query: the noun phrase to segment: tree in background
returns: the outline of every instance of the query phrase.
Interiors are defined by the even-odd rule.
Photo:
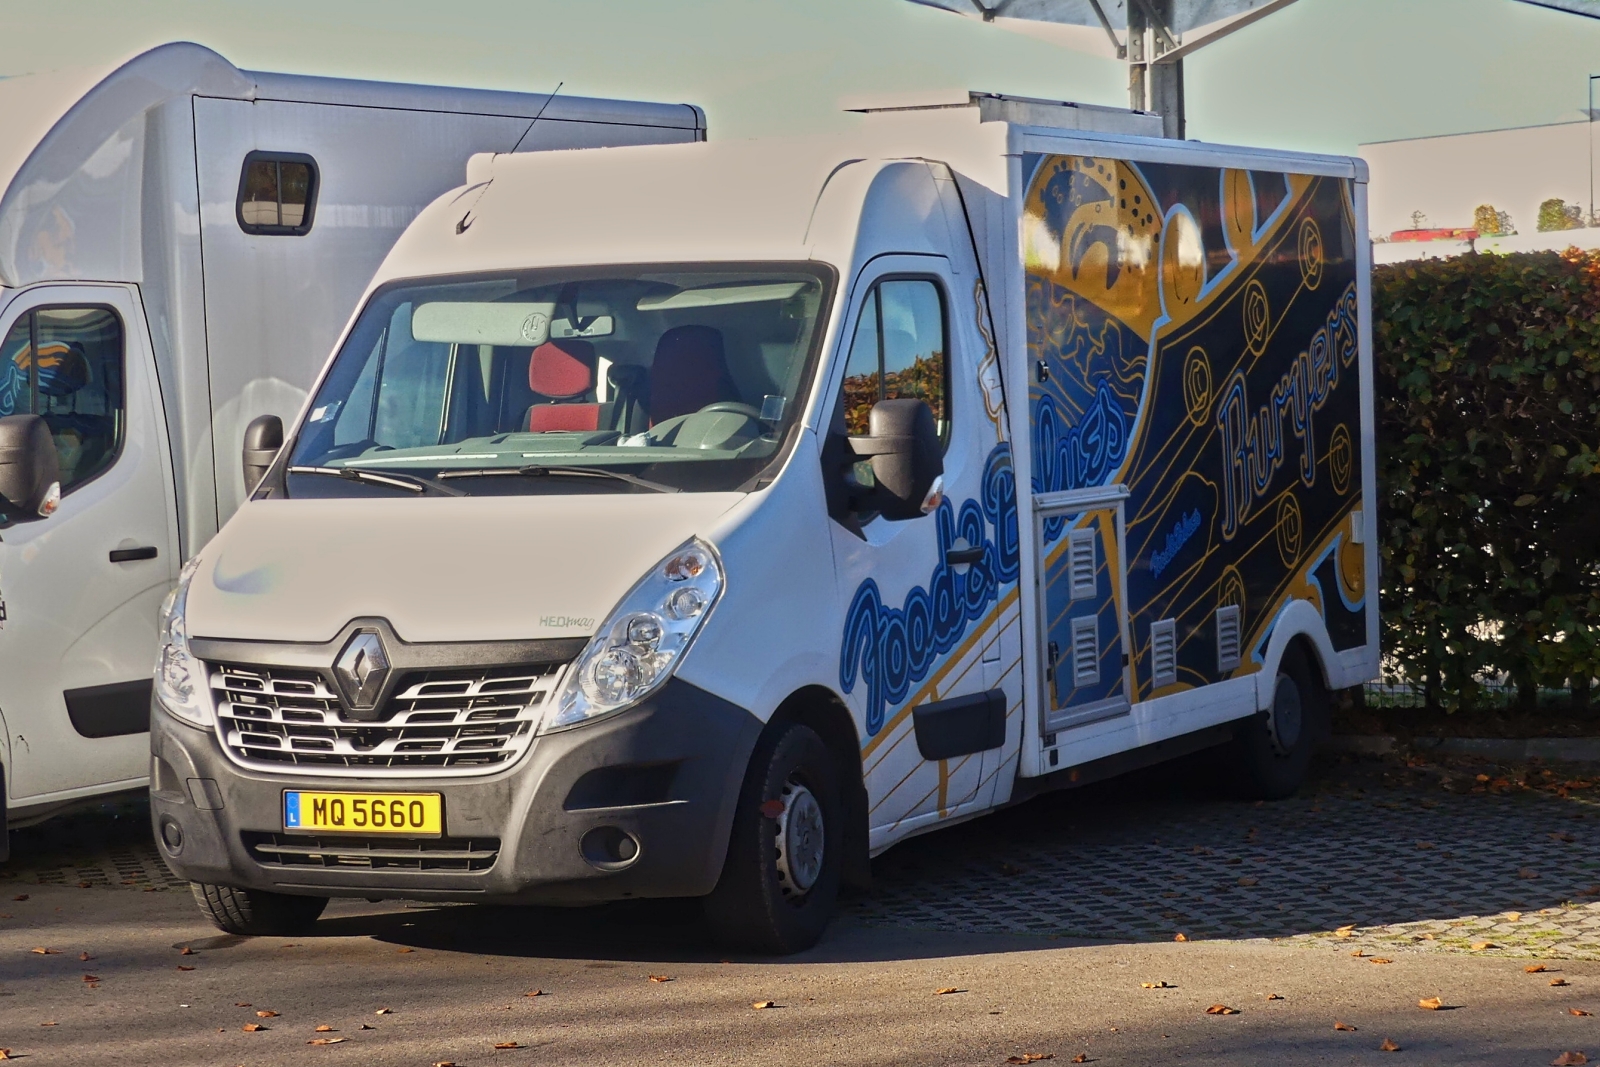
[[[1482,236],[1500,236],[1503,232],[1501,228],[1501,217],[1503,213],[1499,212],[1490,204],[1481,204],[1474,211],[1474,229]]]
[[[1542,202],[1539,208],[1537,228],[1540,232],[1548,232],[1582,228],[1584,224],[1582,220],[1582,209],[1577,205],[1567,205],[1561,198],[1551,198]]]

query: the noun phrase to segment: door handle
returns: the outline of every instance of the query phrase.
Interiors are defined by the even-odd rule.
[[[983,545],[965,548],[953,549],[946,550],[945,559],[946,564],[951,566],[977,563],[983,559],[985,551]]]
[[[158,558],[158,549],[154,546],[140,546],[132,548],[111,550],[109,554],[110,562],[119,563],[148,560]]]

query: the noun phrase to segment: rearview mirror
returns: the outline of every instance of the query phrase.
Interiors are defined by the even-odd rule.
[[[40,415],[24,414],[0,418],[0,525],[42,519],[53,513],[60,500],[59,458],[48,424]]]
[[[893,520],[912,519],[928,513],[938,507],[942,477],[942,446],[932,411],[923,400],[910,398],[885,400],[875,403],[869,414],[869,436],[848,438],[851,448],[856,456],[869,458],[874,484],[859,501],[863,506]]]
[[[277,415],[262,415],[251,421],[245,430],[242,453],[243,473],[247,496],[253,493],[267,473],[283,444],[284,432],[282,420]]]

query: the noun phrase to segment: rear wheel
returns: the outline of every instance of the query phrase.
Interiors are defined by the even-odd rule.
[[[1284,652],[1276,678],[1272,703],[1268,709],[1247,722],[1233,740],[1231,750],[1235,789],[1249,799],[1277,800],[1292,796],[1304,781],[1317,745],[1329,730],[1330,699],[1319,674],[1297,644]]]
[[[758,745],[747,774],[734,820],[723,872],[715,889],[705,900],[705,916],[717,941],[729,947],[766,954],[789,954],[815,945],[833,916],[840,884],[843,837],[842,809],[838,767],[819,735],[807,727],[793,723]]]
[[[199,907],[218,928],[227,933],[252,936],[291,936],[308,932],[329,902],[326,897],[299,896],[191,882],[192,892]]]

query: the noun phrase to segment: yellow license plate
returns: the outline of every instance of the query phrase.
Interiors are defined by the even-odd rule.
[[[319,792],[288,790],[283,793],[284,830],[310,832],[381,833],[442,836],[442,796],[438,794],[414,794]]]

